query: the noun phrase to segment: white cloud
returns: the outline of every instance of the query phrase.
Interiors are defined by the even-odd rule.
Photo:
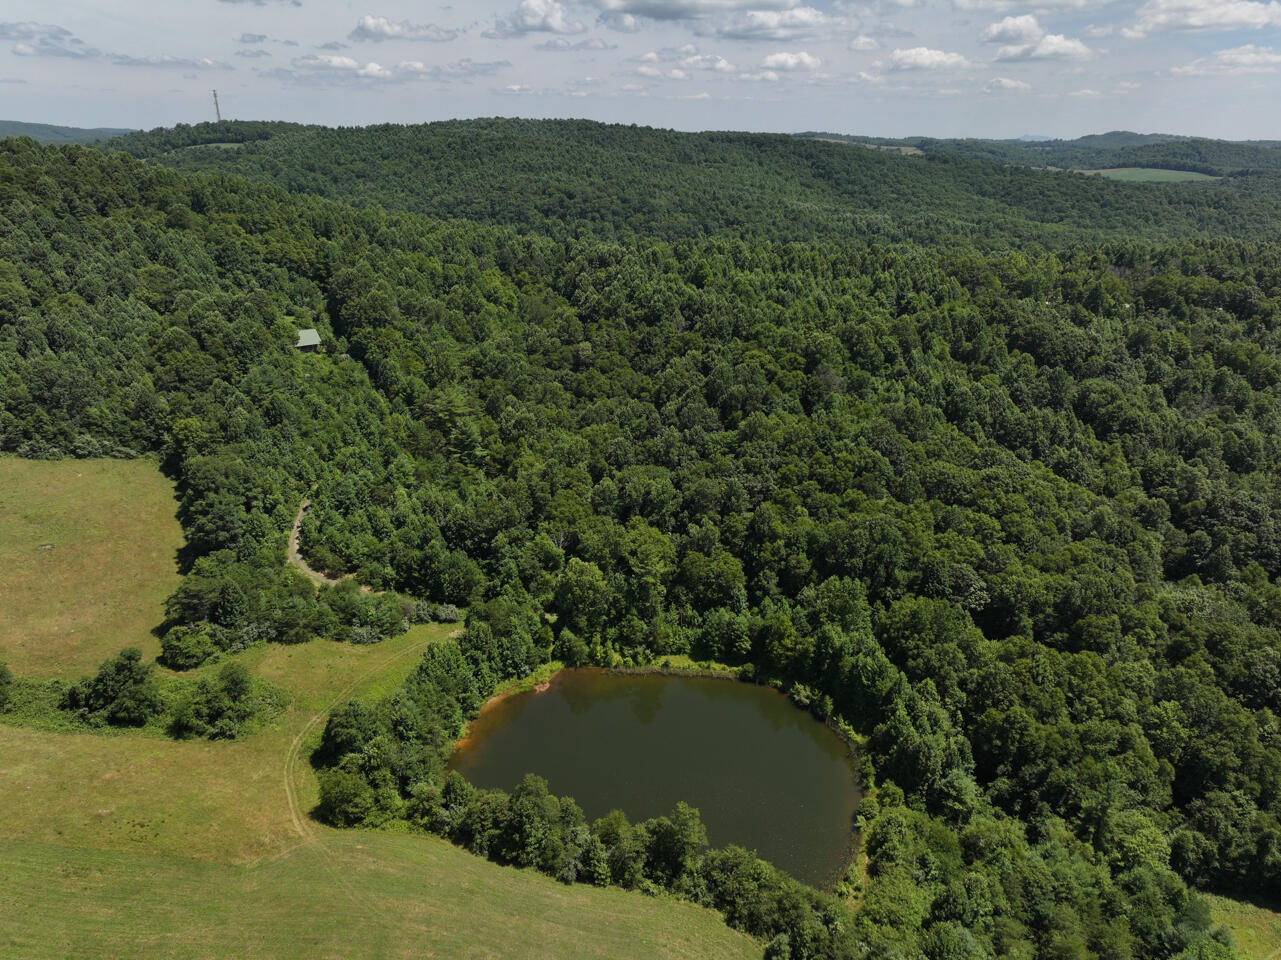
[[[1093,56],[1093,51],[1081,41],[1056,34],[1049,34],[1034,43],[999,47],[996,58],[999,61],[1030,60],[1086,60]]]
[[[235,55],[243,58],[254,59],[271,57],[271,52],[261,49],[252,49],[250,50],[239,50],[235,51]]]
[[[786,41],[813,39],[851,31],[857,27],[857,21],[851,17],[832,17],[813,7],[797,7],[785,10],[751,10],[739,16],[716,30],[717,35],[726,39],[749,40]]]
[[[640,20],[631,14],[613,12],[615,13],[602,13],[598,19],[601,24],[614,31],[628,33],[637,32],[640,28]]]
[[[797,6],[800,0],[585,0],[591,5],[602,11],[605,15],[618,14],[646,17],[658,20],[672,20],[695,19],[715,14],[749,11],[788,10]]]
[[[1254,29],[1281,25],[1281,3],[1250,0],[1149,0],[1138,10],[1135,24],[1122,31],[1128,37],[1141,37],[1156,31],[1224,31],[1242,29]]]
[[[570,19],[563,5],[557,0],[521,0],[517,9],[507,16],[497,20],[492,28],[481,34],[487,38],[507,39],[538,32],[546,32],[558,34],[575,34],[584,32],[587,28],[583,23]]]
[[[1209,59],[1204,58],[1196,60],[1186,66],[1173,68],[1171,72],[1177,75],[1193,76],[1220,75],[1230,76],[1252,73],[1266,73],[1275,72],[1281,69],[1281,53],[1270,48],[1248,44],[1242,46],[1218,51]]]
[[[137,57],[119,54],[112,54],[109,59],[117,66],[134,67],[145,67],[229,70],[234,69],[229,64],[209,58],[184,58],[167,55]]]
[[[953,0],[953,4],[957,9],[969,11],[986,11],[1003,12],[1008,10],[1033,8],[1044,11],[1054,9],[1079,10],[1107,6],[1113,0]]]
[[[295,59],[292,63],[294,67],[306,70],[358,71],[362,65],[353,58],[344,55],[328,54],[310,54]]]
[[[648,64],[643,64],[637,68],[636,73],[642,76],[652,79],[665,79],[679,81],[687,80],[690,76],[685,70],[678,68],[664,68]]]
[[[349,35],[349,39],[357,41],[372,41],[377,42],[391,40],[446,42],[455,39],[460,33],[456,30],[444,29],[434,24],[414,24],[408,21],[392,21],[385,17],[365,15],[358,22],[356,26]]]
[[[692,55],[681,61],[681,65],[693,69],[708,70],[723,73],[733,73],[737,69],[733,64],[722,56],[707,54],[705,55]]]
[[[896,70],[966,69],[972,66],[971,62],[960,53],[944,51],[921,46],[908,49],[894,49],[890,55],[890,68]]]
[[[781,52],[768,55],[762,59],[760,66],[767,70],[782,70],[789,71],[805,69],[810,70],[817,70],[822,64],[822,60],[816,56],[804,51],[797,52]]]
[[[1068,96],[1085,99],[1089,99],[1098,98],[1102,96],[1101,92],[1095,89],[1089,88],[1084,88],[1068,93]]]
[[[293,71],[268,71],[264,75],[286,80],[313,83],[333,83],[340,82],[365,83],[373,81],[400,82],[425,80],[443,82],[458,80],[465,81],[475,77],[491,75],[511,65],[508,61],[476,61],[466,58],[444,65],[429,65],[417,60],[401,61],[392,68],[373,61],[364,63],[346,55],[328,54],[311,54],[292,60]]]
[[[599,38],[591,38],[579,41],[571,41],[563,37],[556,37],[535,45],[535,49],[544,51],[557,52],[586,51],[602,51],[616,49],[616,45],[607,42]]]
[[[877,41],[873,38],[865,35],[860,35],[851,39],[848,44],[848,49],[852,51],[866,51],[876,49],[879,45]]]
[[[1020,92],[1031,90],[1030,84],[1019,80],[1001,77],[997,77],[989,81],[985,88],[988,93]]]
[[[1002,20],[987,27],[980,38],[985,42],[991,43],[1014,44],[1032,43],[1043,37],[1046,33],[1034,16],[1029,14],[1020,16],[1007,16]]]
[[[89,47],[69,30],[57,25],[26,21],[0,23],[0,39],[17,41],[13,49],[14,53],[21,56],[39,56],[87,59],[99,56],[101,51]]]
[[[460,80],[467,80],[475,77],[492,75],[503,69],[511,67],[511,63],[505,60],[491,61],[475,61],[468,57],[443,65],[426,65],[419,61],[403,61],[396,66],[396,76],[415,79],[427,79],[439,81]]]

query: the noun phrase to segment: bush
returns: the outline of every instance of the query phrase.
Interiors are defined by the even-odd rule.
[[[321,820],[334,826],[353,826],[363,823],[374,807],[373,790],[363,777],[341,768],[320,771],[319,777],[319,803],[315,812]]]
[[[169,734],[179,739],[206,737],[213,739],[233,739],[240,734],[246,722],[252,718],[255,712],[252,696],[253,682],[248,670],[241,663],[231,662],[225,665],[216,677],[202,677],[186,695],[179,699],[174,709],[169,726]]]
[[[218,648],[213,636],[211,625],[202,622],[191,626],[174,626],[164,636],[161,641],[161,654],[158,661],[173,670],[185,670],[197,667],[214,654]]]
[[[12,678],[12,674],[6,664],[0,662],[0,711],[7,709],[11,696]]]
[[[158,686],[150,665],[141,664],[141,652],[135,648],[125,648],[120,654],[104,663],[95,677],[84,679],[67,690],[60,705],[62,709],[78,712],[82,719],[93,725],[142,726],[151,718],[161,713],[163,705]]]
[[[442,604],[435,607],[432,615],[434,620],[441,623],[458,623],[463,619],[463,615],[460,609],[454,604]]]

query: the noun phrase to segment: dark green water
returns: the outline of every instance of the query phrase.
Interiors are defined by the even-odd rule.
[[[856,776],[844,743],[831,731],[772,689],[722,679],[618,674],[593,668],[558,672],[547,691],[516,694],[491,703],[470,727],[469,736],[451,756],[450,766],[478,786],[511,790],[526,772],[546,777],[553,794],[573,796],[591,820],[619,807],[634,821],[669,813],[679,799],[699,808],[712,845],[741,844],[801,880],[820,887],[832,887],[847,866],[858,794]]]

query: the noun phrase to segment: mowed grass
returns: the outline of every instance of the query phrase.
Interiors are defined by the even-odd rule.
[[[1281,960],[1281,903],[1254,903],[1235,900],[1215,895],[1205,895],[1210,905],[1214,921],[1228,927],[1232,932],[1240,953],[1245,960]]]
[[[1125,167],[1094,170],[1081,170],[1077,172],[1103,176],[1110,179],[1133,182],[1148,182],[1161,183],[1211,181],[1219,178],[1197,172],[1156,168]]]
[[[331,830],[304,817],[316,800],[316,780],[306,760],[332,703],[353,696],[376,696],[394,688],[414,667],[424,646],[446,636],[458,627],[430,624],[371,648],[317,641],[299,646],[263,646],[238,655],[254,672],[296,695],[291,706],[268,727],[234,743],[176,742],[124,735],[64,734],[0,725],[0,795],[8,799],[0,833],[0,957],[532,957],[571,958],[760,957],[760,945],[726,927],[718,915],[691,905],[622,891],[563,885],[533,872],[496,866],[436,838],[395,833]],[[285,782],[292,784],[303,828],[295,822]]]
[[[183,542],[172,485],[151,461],[78,460],[70,461],[32,461],[6,456],[0,458],[0,656],[18,676],[75,680],[96,670],[102,661],[127,646],[138,646],[149,659],[159,653],[159,643],[150,631],[163,620],[163,602],[179,582],[175,557]]]
[[[137,850],[244,865],[278,855],[301,840],[286,791],[286,770],[303,813],[316,803],[316,781],[306,760],[332,704],[356,696],[376,696],[396,687],[414,667],[425,644],[441,639],[457,627],[429,624],[375,646],[360,647],[319,640],[296,646],[263,645],[236,655],[250,670],[293,696],[291,705],[264,727],[237,741],[174,741],[125,732],[55,732],[0,724],[0,795],[12,800],[0,824],[0,836],[122,851]]]
[[[324,831],[321,842],[298,847],[281,858],[246,868],[140,853],[128,857],[27,841],[0,841],[0,955],[9,958],[145,957],[150,958],[384,958],[582,958],[759,959],[761,946],[727,928],[716,914],[690,905],[620,891],[563,885],[536,873],[497,867],[434,838],[356,831]]]

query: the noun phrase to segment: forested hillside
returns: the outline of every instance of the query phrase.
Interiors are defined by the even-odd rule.
[[[0,121],[0,138],[15,137],[29,137],[43,143],[55,144],[90,143],[124,135],[133,132],[126,128],[83,128],[16,121]]]
[[[1121,237],[1169,240],[1208,232],[1244,238],[1269,238],[1281,214],[1281,193],[1245,197],[1231,185],[1171,186],[1117,183],[994,164],[955,154],[910,158],[778,135],[727,133],[695,134],[592,122],[494,119],[336,129],[230,122],[132,134],[110,145],[185,170],[232,172],[276,183],[290,191],[450,218],[501,224],[560,238],[653,236],[671,241],[713,236],[762,240],[867,239],[957,243],[998,250],[1015,241],[1054,245]]]
[[[713,906],[790,957],[1231,958],[1193,887],[1281,894],[1281,353],[1281,245],[1216,237],[1165,245],[1131,241],[1016,252],[1009,235],[986,235],[981,246],[885,246],[850,237],[794,244],[767,237],[764,218],[745,224],[746,240],[674,196],[667,230],[652,196],[617,238],[563,237],[584,197],[555,212],[470,211],[556,236],[345,205],[231,177],[182,174],[126,156],[18,141],[0,144],[0,449],[32,457],[159,452],[179,485],[188,556],[163,643],[170,664],[189,667],[217,652],[320,635],[375,642],[434,603],[470,606],[465,633],[433,647],[401,690],[333,713],[320,751],[322,816],[340,824],[405,821],[489,856],[574,880],[672,892]],[[736,848],[705,853],[687,810],[638,825],[611,819],[590,824],[533,780],[507,795],[440,778],[445,752],[496,683],[548,660],[623,666],[681,653],[737,665],[866,738],[871,798],[861,809],[868,876],[846,900],[805,888]],[[302,545],[312,562],[389,593],[312,587],[284,566],[285,537],[304,495],[312,498]],[[924,165],[858,150],[870,181],[891,170],[983,170],[976,160]],[[1064,178],[1065,201],[1087,205],[1126,195],[1083,178]],[[319,327],[326,353],[295,353],[296,328]],[[234,150],[258,174],[275,138]],[[641,229],[713,234],[674,242],[629,235]],[[319,134],[339,168],[344,131]],[[1002,169],[982,176],[1016,186],[1040,182]],[[850,148],[818,144],[810,157],[833,163]],[[493,176],[522,182],[517,154]],[[328,193],[362,184],[320,175]]]
[[[806,139],[826,139],[872,146],[916,149],[928,156],[963,156],[1034,168],[1095,170],[1122,167],[1137,167],[1193,171],[1213,176],[1241,176],[1281,172],[1281,141],[1230,141],[1162,135],[1144,135],[1122,132],[1087,136],[1072,140],[1034,140],[940,139],[925,137],[892,139],[807,132],[797,136]],[[1257,177],[1259,181],[1273,183],[1274,177]]]

